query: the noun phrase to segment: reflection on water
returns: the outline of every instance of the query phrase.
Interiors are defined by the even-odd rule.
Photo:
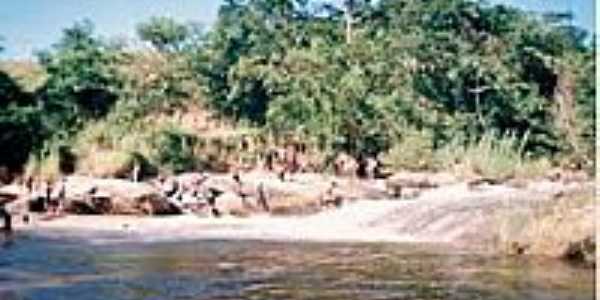
[[[429,245],[369,244],[320,244],[300,243],[201,241],[196,242],[132,245],[91,246],[80,242],[19,237],[8,247],[0,249],[0,300],[103,299],[129,299],[133,300],[178,299],[431,299],[594,299],[594,275],[592,270],[575,269],[561,263],[519,258],[496,258],[445,251]]]

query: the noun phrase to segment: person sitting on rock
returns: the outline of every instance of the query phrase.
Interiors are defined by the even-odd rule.
[[[209,209],[211,213],[214,217],[220,217],[221,215],[220,211],[217,209],[216,204],[216,200],[223,192],[213,188],[208,188],[205,192],[204,196],[206,199]]]
[[[172,179],[161,178],[160,180],[161,184],[161,190],[164,196],[168,198],[175,197],[176,195],[179,191],[179,185],[177,181]]]
[[[332,181],[331,185],[327,189],[321,198],[321,206],[325,206],[333,205],[337,207],[341,206],[343,201],[343,197],[337,192],[338,184],[336,181]]]

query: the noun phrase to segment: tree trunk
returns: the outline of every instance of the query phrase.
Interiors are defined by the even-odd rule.
[[[345,3],[344,11],[346,27],[346,43],[349,44],[352,42],[352,34],[353,28],[352,28],[354,20],[353,21],[353,16],[354,0],[346,0]]]

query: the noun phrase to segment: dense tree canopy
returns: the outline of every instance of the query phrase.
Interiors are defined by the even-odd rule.
[[[138,35],[141,40],[149,42],[158,50],[163,52],[180,50],[184,42],[190,34],[189,28],[187,26],[178,23],[173,19],[165,17],[152,17],[149,21],[139,24],[137,28]]]
[[[67,130],[77,130],[81,123],[87,120],[100,117],[107,113],[117,97],[119,82],[116,76],[114,64],[116,57],[114,49],[109,49],[107,45],[93,36],[93,25],[88,21],[84,21],[64,30],[63,38],[53,46],[52,50],[40,53],[38,58],[49,76],[44,87],[39,96],[46,113],[44,119],[50,128],[59,128]]]
[[[595,128],[595,66],[593,45],[584,31],[570,25],[568,14],[535,15],[511,7],[464,0],[417,0],[343,1],[336,5],[306,0],[228,0],[221,6],[216,23],[207,31],[197,24],[180,23],[171,18],[155,17],[137,26],[138,37],[158,50],[150,53],[107,42],[95,36],[91,22],[84,21],[64,30],[62,39],[38,57],[45,74],[44,85],[32,92],[25,92],[12,77],[0,71],[0,165],[22,163],[31,151],[43,149],[43,142],[71,139],[87,124],[103,120],[114,123],[119,138],[130,129],[122,122],[133,122],[154,110],[168,111],[185,101],[203,101],[223,116],[254,126],[273,136],[298,135],[325,154],[343,150],[355,156],[380,154],[396,149],[410,157],[402,147],[421,147],[414,157],[453,145],[467,145],[482,137],[509,135],[523,141],[518,146],[527,156],[570,157],[579,165],[593,163]],[[176,145],[179,137],[173,136],[168,142]]]
[[[592,59],[580,59],[593,52],[586,44],[582,31],[567,25],[564,15],[539,18],[513,8],[462,0],[440,1],[346,1],[342,7],[323,6],[305,1],[255,1],[228,1],[221,9],[218,21],[205,48],[196,57],[197,68],[209,90],[213,104],[224,113],[278,130],[305,131],[322,139],[325,144],[338,145],[353,153],[383,151],[392,142],[411,130],[427,130],[433,133],[434,145],[441,145],[457,135],[470,136],[492,131],[528,136],[527,150],[535,154],[552,153],[574,147],[575,137],[565,139],[565,135],[577,135],[575,116],[565,112],[574,109],[574,101],[586,92],[579,85],[593,77],[593,73],[581,74],[582,67],[589,72],[594,68]],[[555,122],[560,114],[570,120],[563,124]]]

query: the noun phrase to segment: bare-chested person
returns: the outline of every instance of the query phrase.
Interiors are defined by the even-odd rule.
[[[286,147],[283,153],[283,167],[279,173],[279,178],[284,182],[286,175],[290,175],[296,173],[298,169],[299,164],[298,163],[298,149],[297,145],[290,143]]]
[[[375,158],[368,156],[361,156],[359,159],[357,173],[358,176],[362,178],[370,179],[374,179],[378,173],[379,163]]]
[[[357,174],[358,164],[354,158],[343,152],[338,154],[334,162],[334,170],[336,175],[339,176],[344,175],[349,176],[347,175],[353,176]]]
[[[302,173],[310,171],[309,170],[309,166],[310,162],[307,153],[306,145],[305,144],[301,144],[299,145],[298,146],[298,150],[296,155],[297,171]]]
[[[337,207],[341,206],[343,201],[343,197],[341,196],[337,190],[338,186],[338,183],[334,180],[321,197],[320,201],[321,206],[328,207],[326,206],[333,205]]]

